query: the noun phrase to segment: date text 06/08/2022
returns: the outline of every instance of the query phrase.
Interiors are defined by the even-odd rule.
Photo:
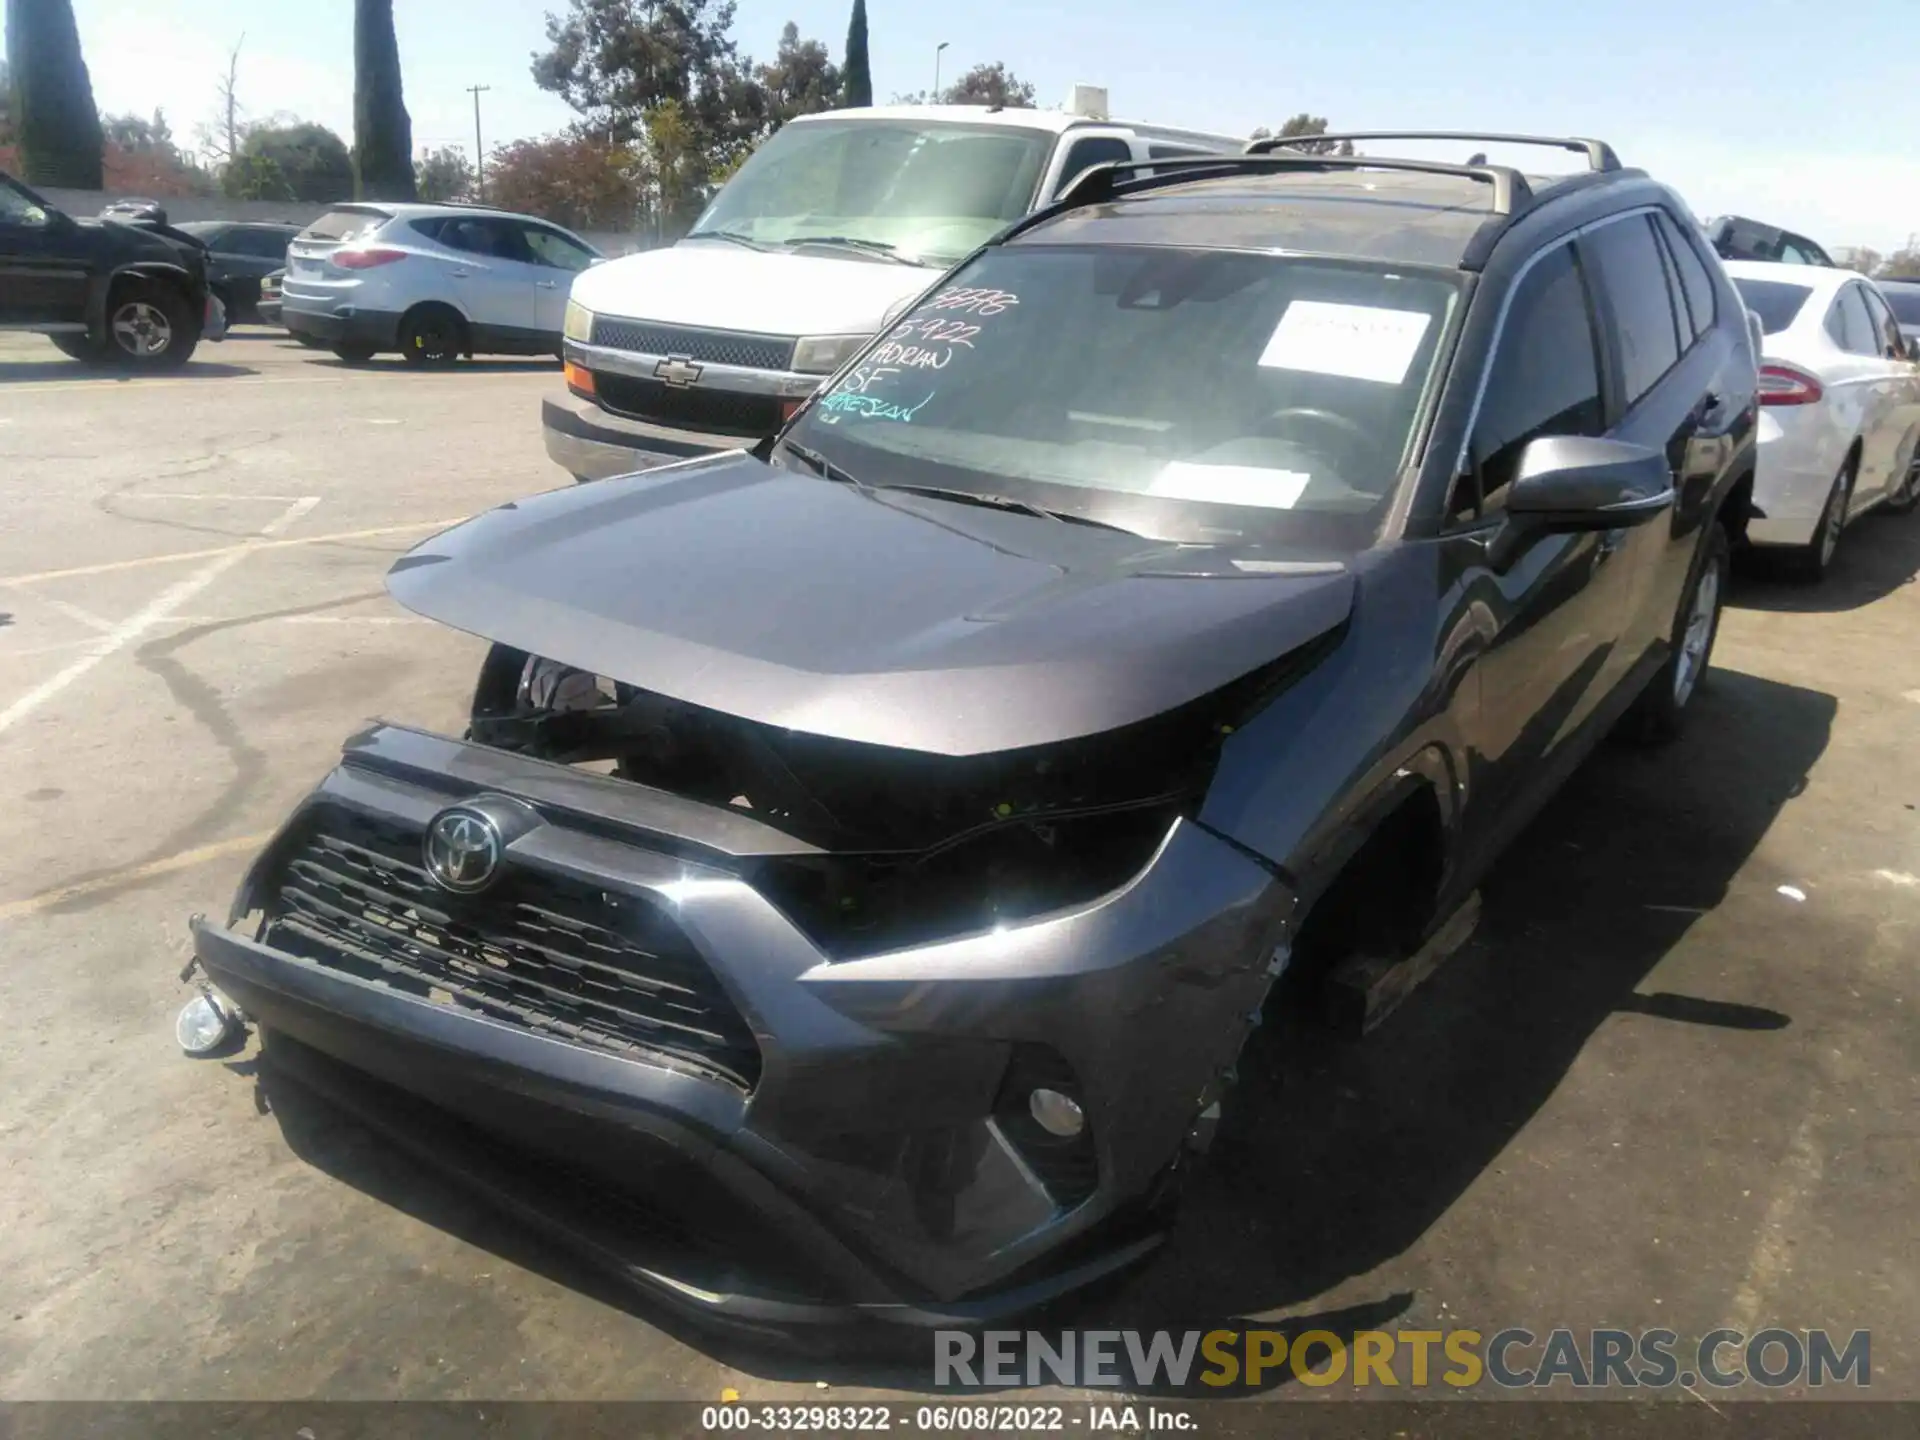
[[[811,1405],[757,1405],[727,1403],[702,1408],[701,1427],[708,1431],[854,1432],[861,1431],[1040,1433],[1072,1431],[1191,1432],[1199,1428],[1190,1410],[1177,1406],[1118,1404],[1079,1404],[992,1405],[973,1403],[896,1406],[883,1404]]]

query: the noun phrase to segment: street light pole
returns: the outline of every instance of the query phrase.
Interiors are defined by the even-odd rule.
[[[936,49],[934,77],[934,83],[930,99],[933,104],[940,104],[940,76],[942,52],[949,46],[950,42],[942,41],[937,44]]]
[[[467,88],[473,96],[474,102],[476,199],[484,199],[484,157],[482,149],[480,95],[484,92],[490,90],[491,86],[477,85]]]

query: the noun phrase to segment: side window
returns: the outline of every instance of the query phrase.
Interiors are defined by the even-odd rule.
[[[1675,315],[1665,270],[1648,217],[1642,213],[1609,223],[1580,240],[1582,255],[1611,304],[1617,329],[1622,361],[1625,405],[1630,406],[1652,389],[1679,358]]]
[[[1859,285],[1849,284],[1842,289],[1831,304],[1824,324],[1827,332],[1842,349],[1854,355],[1873,356],[1881,352],[1875,336],[1872,318],[1863,299]]]
[[[462,218],[446,222],[439,238],[442,243],[459,250],[487,258],[533,264],[531,255],[517,227],[507,222],[490,218]]]
[[[1905,346],[1898,322],[1882,296],[1869,287],[1859,287],[1869,311],[1878,344],[1878,353],[1887,358],[1898,359],[1905,358]]]
[[[236,248],[242,253],[262,259],[283,260],[291,237],[285,233],[268,230],[240,231],[236,236]]]
[[[47,226],[49,219],[48,212],[24,193],[4,183],[0,183],[0,224],[37,228]]]
[[[1092,166],[1110,162],[1131,160],[1133,156],[1130,144],[1118,136],[1094,136],[1075,140],[1068,151],[1060,172],[1061,178],[1056,194],[1064,191],[1079,175]]]
[[[1710,273],[1696,243],[1665,213],[1656,216],[1656,226],[1665,237],[1679,275],[1693,332],[1697,338],[1712,328],[1716,315],[1715,291]]]
[[[527,225],[521,227],[535,264],[575,272],[587,269],[594,256],[587,249],[561,234],[538,226]]]
[[[1585,284],[1571,245],[1561,245],[1535,262],[1513,294],[1486,379],[1485,389],[1469,443],[1467,473],[1459,483],[1452,509],[1457,517],[1500,508],[1525,444],[1544,436],[1599,436],[1605,431],[1598,353]]]
[[[1213,153],[1199,148],[1174,144],[1150,143],[1148,147],[1148,157],[1155,160],[1166,159],[1203,158]]]
[[[1803,247],[1790,238],[1783,238],[1780,244],[1778,259],[1780,263],[1810,265],[1817,263],[1806,251]]]
[[[427,217],[409,222],[409,228],[431,240],[443,241],[443,232],[448,222],[441,217]]]

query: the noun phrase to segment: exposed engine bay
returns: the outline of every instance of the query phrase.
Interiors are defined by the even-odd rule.
[[[733,808],[831,853],[816,857],[757,861],[750,879],[834,958],[850,958],[1023,920],[1112,891],[1147,864],[1177,815],[1190,814],[1206,790],[1223,739],[1291,677],[1312,665],[1321,646],[1311,646],[1207,696],[1153,719],[1080,739],[974,756],[948,756],[786,730],[674,699],[496,644],[482,667],[467,738],[479,744],[554,762],[589,767],[707,804]]]

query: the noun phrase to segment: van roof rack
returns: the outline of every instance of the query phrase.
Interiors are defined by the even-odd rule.
[[[1449,131],[1370,131],[1260,138],[1247,143],[1245,154],[1267,154],[1280,149],[1292,149],[1304,144],[1337,144],[1343,142],[1373,142],[1385,140],[1446,141],[1473,141],[1503,144],[1522,144],[1562,149],[1584,154],[1591,172],[1611,172],[1623,169],[1618,155],[1607,142],[1588,138],[1543,136],[1522,134]]]
[[[1460,177],[1489,185],[1493,192],[1492,214],[1512,218],[1532,204],[1533,193],[1524,175],[1508,166],[1465,165],[1385,158],[1294,153],[1274,154],[1263,151],[1247,154],[1107,162],[1082,171],[1053,204],[1037,214],[1056,214],[1060,208],[1099,202],[1168,185],[1237,174],[1379,170]],[[1144,170],[1150,174],[1129,174]]]

